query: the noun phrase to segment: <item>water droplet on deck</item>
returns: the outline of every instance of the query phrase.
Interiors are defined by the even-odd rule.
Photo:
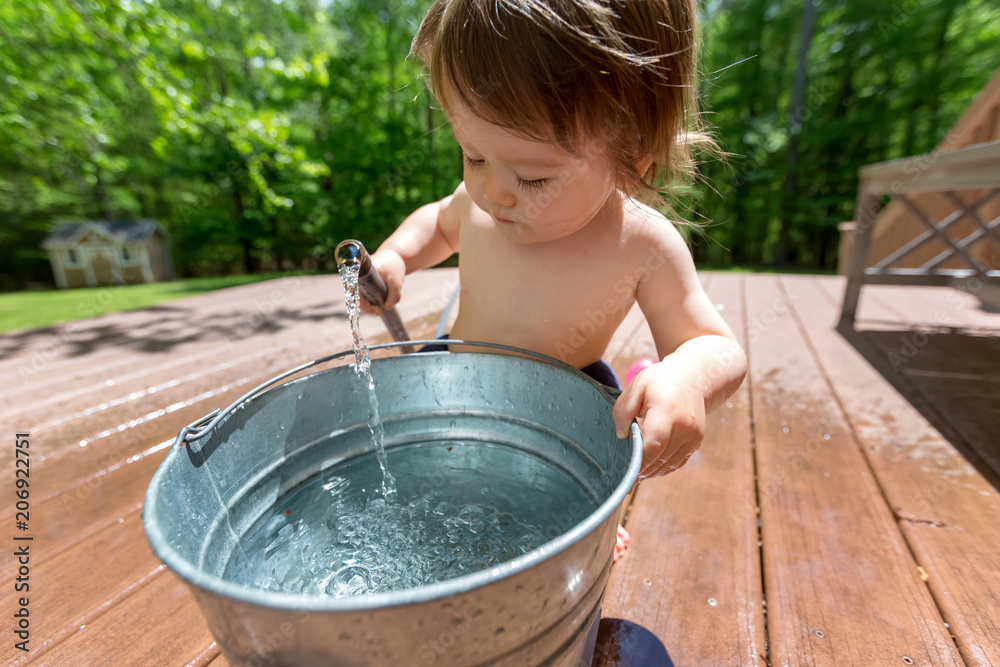
[[[714,598],[708,598],[707,603],[711,606],[715,607],[718,603],[717,602]]]
[[[787,427],[784,427],[783,430],[784,433],[789,433],[790,431],[791,430]]]

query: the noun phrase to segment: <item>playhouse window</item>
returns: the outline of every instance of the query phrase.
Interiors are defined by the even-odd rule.
[[[78,252],[74,249],[70,248],[66,252],[67,265],[71,267],[76,267],[80,265],[80,260]]]
[[[137,259],[136,255],[133,250],[127,247],[119,247],[119,254],[120,260],[123,265],[131,265],[135,264]]]

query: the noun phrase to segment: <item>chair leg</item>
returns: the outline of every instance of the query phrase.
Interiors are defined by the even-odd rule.
[[[864,282],[864,271],[869,255],[872,232],[877,215],[879,206],[878,196],[866,190],[862,187],[859,191],[851,249],[851,253],[847,265],[847,281],[841,313],[841,320],[853,323],[855,320],[861,289]]]

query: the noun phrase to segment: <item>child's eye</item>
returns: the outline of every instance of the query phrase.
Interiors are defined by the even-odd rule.
[[[531,191],[544,188],[545,184],[549,179],[541,179],[527,180],[517,177],[517,186],[522,189]],[[465,164],[468,168],[480,168],[486,161],[482,159],[474,159],[463,153],[463,157]]]
[[[549,179],[545,179],[525,180],[517,177],[517,186],[526,190],[538,190],[544,188],[545,184]]]

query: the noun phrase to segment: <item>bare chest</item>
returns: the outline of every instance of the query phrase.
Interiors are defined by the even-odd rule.
[[[635,284],[615,243],[615,234],[601,234],[600,230],[554,242],[523,245],[513,244],[502,237],[490,219],[463,225],[460,258],[461,299],[460,314],[454,330],[456,337],[502,343],[546,353],[578,366],[594,362],[600,357],[618,326],[634,302]]]

